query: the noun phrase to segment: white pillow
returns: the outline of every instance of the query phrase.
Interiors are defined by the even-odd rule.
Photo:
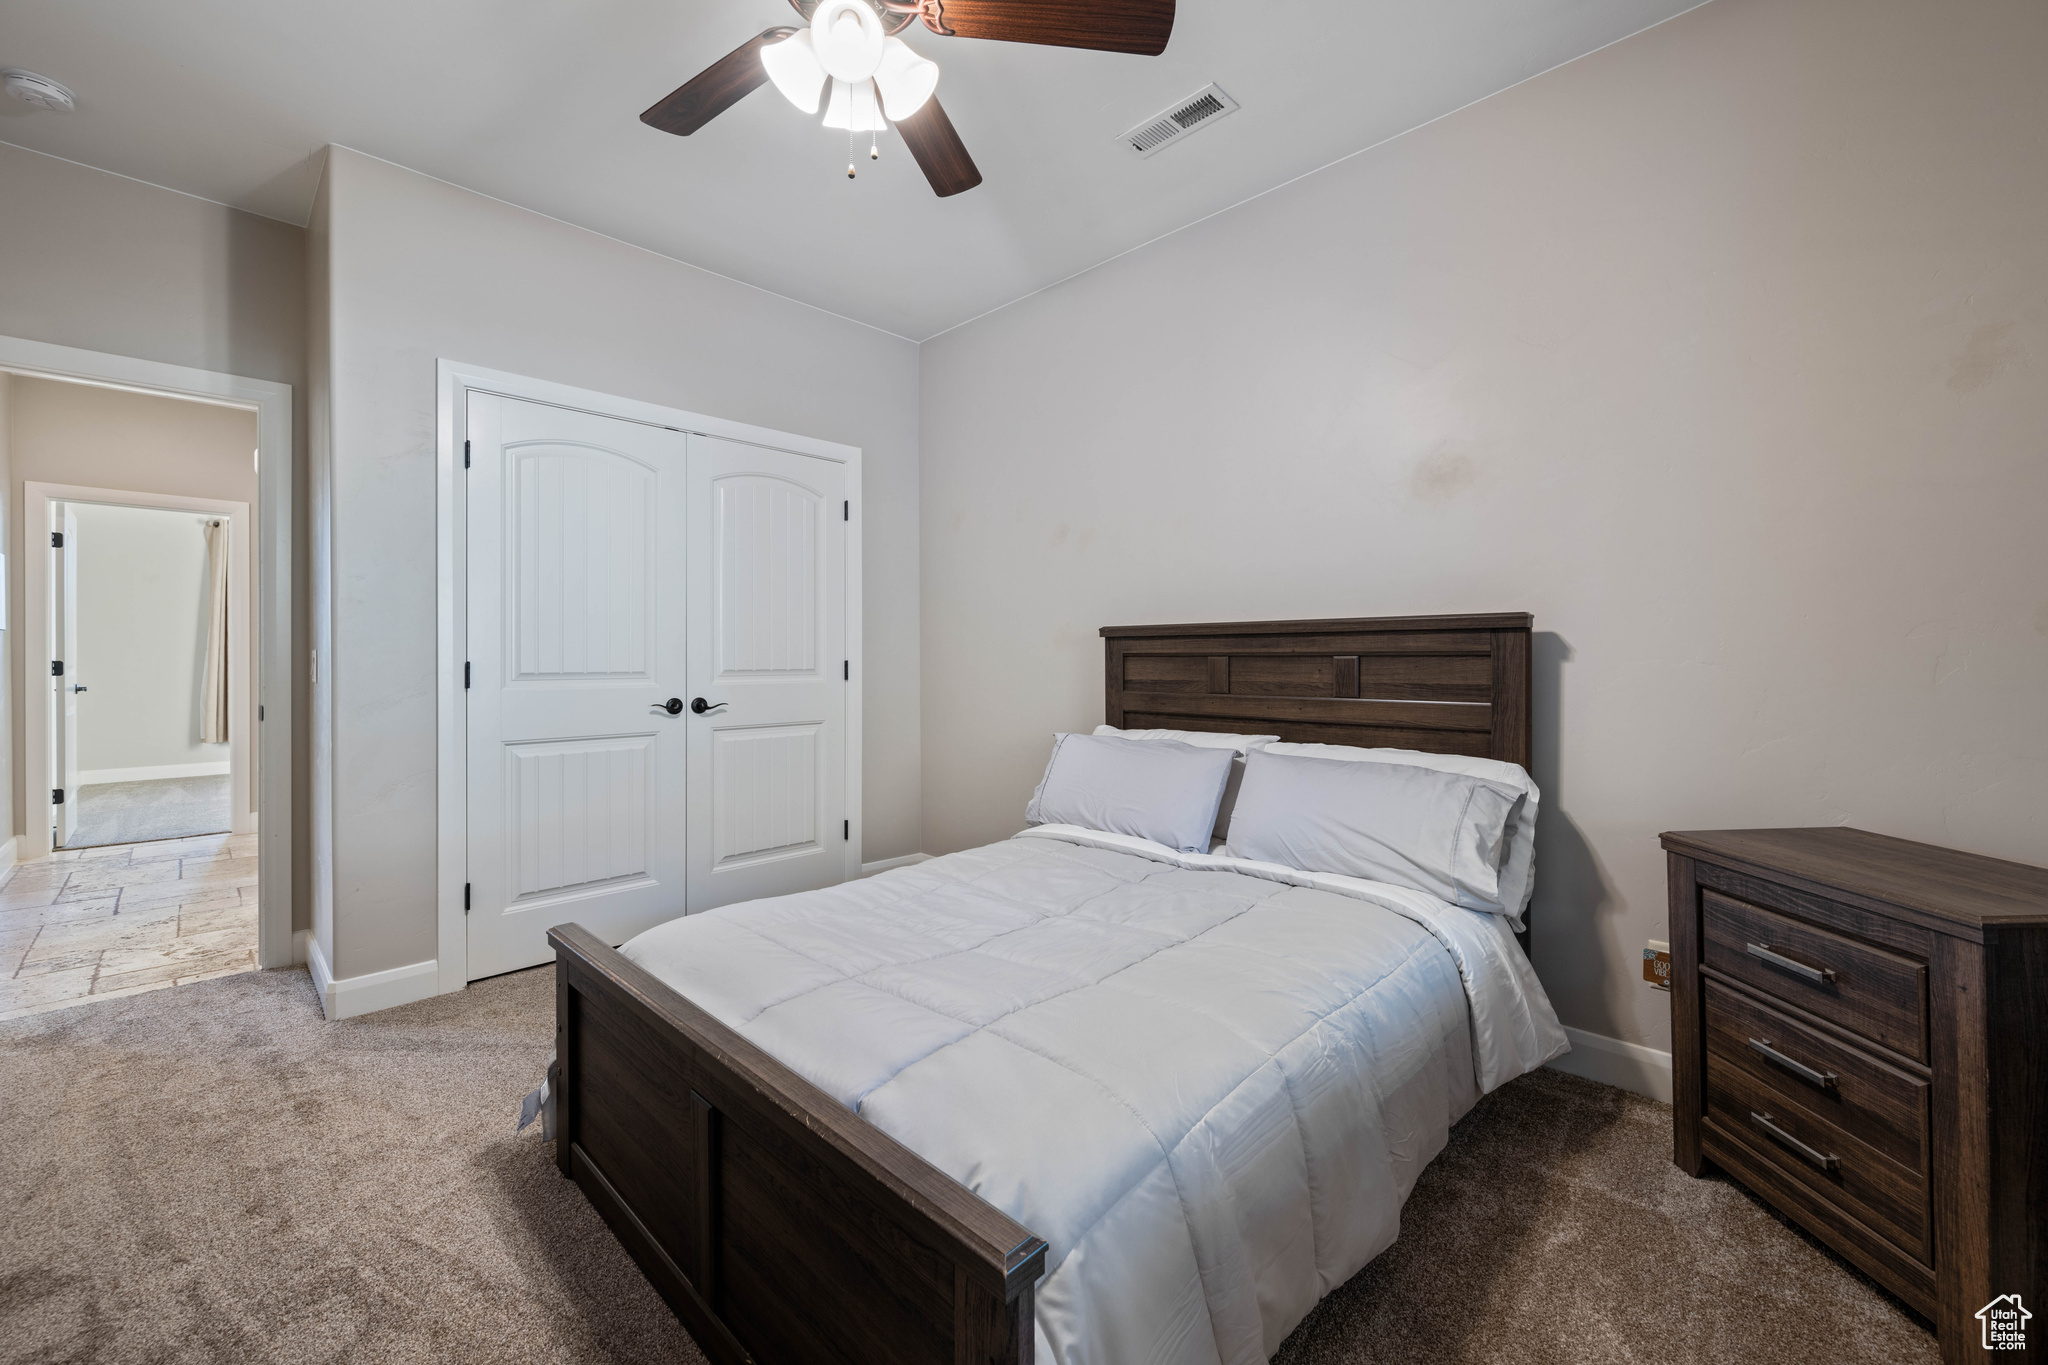
[[[1355,761],[1407,764],[1475,777],[1527,793],[1515,820],[1506,863],[1500,872],[1500,896],[1509,917],[1518,927],[1534,893],[1533,871],[1535,831],[1541,792],[1522,766],[1501,760],[1399,749],[1277,742],[1265,747],[1272,753]]]
[[[1352,761],[1273,753],[1270,747],[1250,753],[1239,808],[1227,851],[1229,856],[1410,887],[1467,910],[1508,915],[1499,882],[1515,817],[1525,793],[1481,778],[1409,764]]]
[[[1105,724],[1097,726],[1093,733],[1137,740],[1160,740],[1184,743],[1201,747],[1229,747],[1237,751],[1217,813],[1211,840],[1212,847],[1227,840],[1229,824],[1245,771],[1244,755],[1254,749],[1277,742],[1279,736],[1157,729],[1122,730]]]
[[[1207,853],[1220,799],[1236,756],[1228,746],[1201,747],[1166,741],[1139,741],[1111,736],[1056,734],[1047,768],[1026,809],[1027,824],[1059,823],[1144,838],[1182,852]]]

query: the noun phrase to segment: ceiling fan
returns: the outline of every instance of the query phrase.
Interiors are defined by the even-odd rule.
[[[815,113],[825,103],[824,126],[874,134],[894,125],[939,198],[958,194],[981,183],[982,176],[933,92],[938,78],[938,66],[914,52],[896,36],[919,19],[934,34],[1148,55],[1162,53],[1173,30],[1176,0],[790,0],[807,26],[777,26],[757,35],[644,112],[640,120],[662,131],[688,137],[770,79],[802,112]]]

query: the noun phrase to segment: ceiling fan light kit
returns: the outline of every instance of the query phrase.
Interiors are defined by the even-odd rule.
[[[760,52],[761,63],[778,91],[804,114],[817,114],[827,76],[813,49],[812,35],[809,29],[804,29],[781,41],[763,46]]]
[[[824,127],[847,130],[850,134],[865,131],[878,133],[887,129],[889,124],[883,117],[872,80],[856,84],[835,79],[822,123]]]
[[[887,37],[880,16],[862,0],[822,0],[813,12],[809,30],[812,50],[825,72],[836,80],[851,83],[863,82],[871,78],[880,64]]]
[[[982,177],[934,95],[940,69],[895,36],[915,21],[937,34],[1150,55],[1164,51],[1175,19],[1175,0],[862,0],[790,0],[808,26],[771,28],[751,39],[643,113],[642,121],[660,130],[688,137],[762,84],[771,82],[799,111],[812,116],[824,105],[823,127],[878,134],[894,124],[937,195],[944,198],[975,187]]]
[[[934,94],[939,78],[939,69],[936,63],[922,57],[901,40],[892,36],[886,40],[883,56],[875,74],[875,84],[879,88],[886,113],[892,121],[900,121],[913,115]]]

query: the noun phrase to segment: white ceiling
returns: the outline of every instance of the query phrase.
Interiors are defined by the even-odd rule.
[[[641,125],[638,112],[764,27],[795,21],[786,0],[357,0],[341,4],[242,0],[5,0],[0,61],[62,81],[78,95],[78,111],[58,116],[0,97],[0,139],[299,224],[308,216],[318,148],[336,142],[919,340],[1335,160],[1663,20],[1699,0],[1183,0],[1167,53],[1151,58],[943,38],[914,25],[905,39],[942,66],[939,96],[986,177],[980,188],[938,201],[897,139],[849,183],[844,135],[819,129],[766,86],[688,140]],[[1145,161],[1124,152],[1116,136],[1213,80],[1243,109]]]

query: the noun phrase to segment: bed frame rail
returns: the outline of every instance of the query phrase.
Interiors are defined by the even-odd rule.
[[[576,1181],[715,1365],[901,1362],[905,1365],[1029,1365],[1033,1358],[1033,1292],[1043,1270],[1047,1244],[585,930],[570,924],[549,931],[557,956],[557,1154],[562,1173]]]

